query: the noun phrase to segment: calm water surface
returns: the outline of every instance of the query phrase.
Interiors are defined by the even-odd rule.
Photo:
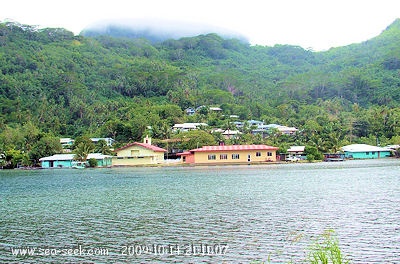
[[[246,166],[87,169],[83,170],[63,169],[28,171],[0,171],[0,263],[67,262],[126,263],[164,263],[168,262],[191,263],[246,263],[259,260],[274,263],[301,263],[306,257],[306,251],[315,239],[326,230],[333,229],[338,237],[342,250],[353,263],[400,263],[400,160],[349,161],[337,163],[294,164]],[[16,249],[35,249],[33,256],[17,256]]]

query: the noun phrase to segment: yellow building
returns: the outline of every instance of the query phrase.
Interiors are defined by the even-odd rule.
[[[168,150],[151,145],[151,139],[147,137],[144,139],[144,143],[134,142],[135,143],[130,143],[120,148],[115,150],[117,156],[113,158],[112,162],[113,166],[131,166],[144,165],[159,164],[164,162],[164,153]]]
[[[276,161],[276,152],[279,148],[265,145],[230,145],[228,146],[204,146],[201,148],[191,150],[180,154],[183,163],[192,164],[211,164],[234,163],[255,163],[272,162]]]

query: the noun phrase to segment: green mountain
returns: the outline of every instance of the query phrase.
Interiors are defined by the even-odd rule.
[[[258,119],[312,130],[310,122],[315,121],[314,127],[322,128],[328,122],[333,122],[344,131],[341,139],[350,141],[364,137],[383,136],[388,139],[398,136],[397,118],[400,105],[400,20],[398,19],[376,37],[361,43],[331,49],[324,52],[315,52],[295,46],[283,45],[267,46],[252,46],[238,39],[228,39],[215,34],[209,34],[165,40],[157,44],[142,38],[136,39],[118,38],[102,35],[94,37],[76,36],[67,30],[54,28],[39,29],[33,26],[10,23],[0,23],[0,133],[12,128],[17,129],[29,124],[42,133],[50,133],[57,136],[74,136],[85,135],[114,137],[121,142],[139,139],[150,126],[154,137],[165,138],[169,136],[168,128],[176,122],[193,121],[203,121],[215,126],[222,126],[226,119],[209,115],[185,116],[183,110],[188,107],[196,107],[202,105],[217,105],[221,107],[225,115],[238,115],[242,119]],[[0,134],[0,150],[10,144]],[[21,149],[27,146],[14,146]]]

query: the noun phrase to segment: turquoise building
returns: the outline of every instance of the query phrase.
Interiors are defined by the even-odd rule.
[[[76,162],[75,160],[74,162],[74,154],[55,154],[55,155],[39,159],[42,168],[72,168]],[[92,158],[96,159],[98,164],[96,165],[99,167],[108,167],[112,165],[112,156],[106,155],[104,155],[100,153],[92,153],[88,155],[87,160],[92,159]]]
[[[345,154],[345,158],[352,159],[375,159],[389,157],[391,156],[391,151],[390,149],[374,146],[363,144],[351,144],[353,145],[349,145],[342,147],[342,150]]]

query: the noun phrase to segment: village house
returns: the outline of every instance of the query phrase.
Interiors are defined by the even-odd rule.
[[[155,146],[151,145],[151,139],[147,135],[143,143],[137,142],[130,143],[120,148],[115,150],[117,156],[113,158],[113,166],[129,166],[146,165],[159,164],[164,162],[164,154],[168,150]]]
[[[277,130],[283,135],[294,135],[298,130],[297,128],[293,127],[284,126],[280,126],[276,128],[278,129]]]
[[[244,122],[240,121],[235,121],[231,123],[233,124],[238,128],[240,129],[243,128],[244,124]]]
[[[237,163],[251,163],[276,162],[276,152],[279,148],[265,145],[223,145],[221,146],[204,146],[201,148],[193,149],[183,153],[180,153],[182,163],[191,164],[208,164]]]
[[[215,112],[220,113],[222,112],[222,109],[219,107],[209,107],[209,109],[211,112]]]
[[[96,144],[100,141],[102,140],[106,142],[107,146],[111,147],[114,144],[115,140],[111,138],[90,138],[93,143]]]
[[[227,130],[219,128],[215,128],[217,129],[212,129],[212,133],[221,133],[221,134],[224,138],[225,139],[232,139],[239,138],[242,133],[238,130],[233,130],[227,129]]]
[[[42,168],[72,168],[76,162],[74,158],[75,158],[75,154],[56,154],[51,156],[45,157],[39,159]],[[100,167],[108,167],[112,165],[112,156],[106,155],[104,155],[100,153],[92,153],[87,155],[87,160],[92,159],[96,159],[97,161],[97,166]],[[85,161],[84,164],[88,165],[88,161]]]
[[[242,133],[240,131],[236,130],[226,130],[222,132],[222,136],[223,135],[225,139],[234,139],[239,137]]]
[[[64,154],[65,153],[71,152],[71,149],[74,143],[74,140],[71,138],[60,138],[60,143],[62,146]]]
[[[196,110],[195,112],[195,109],[191,108],[187,108],[186,110],[185,108],[185,113],[190,116],[195,114]]]
[[[60,142],[62,146],[63,150],[63,153],[71,153],[72,151],[72,147],[75,141],[74,139],[70,138],[60,138]],[[104,140],[106,142],[107,146],[111,147],[115,140],[111,138],[90,138],[91,141],[95,144],[97,144],[100,140]]]
[[[286,161],[288,159],[294,158],[297,158],[301,160],[305,160],[306,158],[305,150],[305,146],[291,146],[287,151],[287,156],[285,157]]]
[[[191,130],[195,130],[198,129],[203,126],[208,126],[208,124],[204,123],[183,123],[181,124],[176,124],[172,127],[172,131],[175,132],[186,132]]]
[[[387,148],[378,147],[365,144],[353,144],[342,147],[342,151],[344,152],[346,158],[351,159],[372,159],[379,158],[390,157],[391,153],[391,150]]]
[[[249,128],[251,129],[251,133],[255,135],[258,134],[262,135],[262,137],[268,136],[271,132],[275,131],[282,135],[291,135],[295,134],[298,130],[298,129],[294,127],[290,127],[277,124],[270,124],[264,125],[263,121],[253,120],[247,120],[249,121],[241,122],[232,122],[240,129],[244,127],[246,123]]]
[[[274,130],[275,130],[278,132],[283,135],[291,135],[295,134],[298,130],[298,129],[294,127],[290,127],[282,125],[276,124],[270,124],[260,127],[264,130],[268,133],[269,133]]]

